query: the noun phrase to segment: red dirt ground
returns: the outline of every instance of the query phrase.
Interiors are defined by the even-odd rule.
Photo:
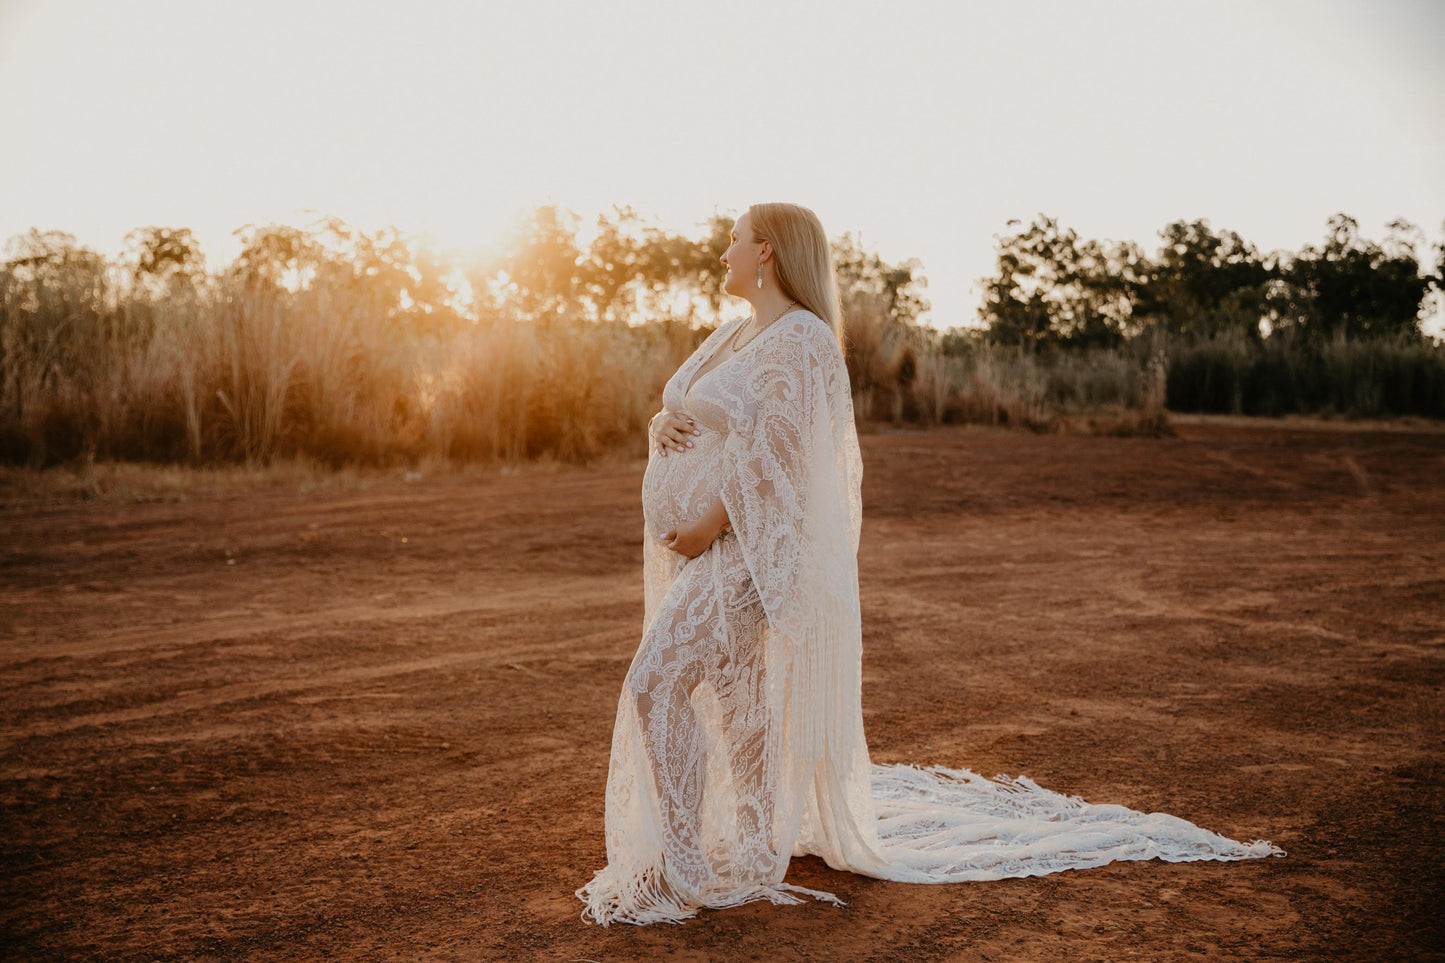
[[[815,858],[794,860],[790,881],[839,893],[848,906],[750,904],[671,927],[587,926],[572,892],[603,863],[603,794],[615,700],[641,631],[639,463],[592,469],[360,479],[349,485],[245,485],[130,502],[45,497],[11,480],[2,491],[8,544],[0,565],[0,814],[0,939],[5,960],[1125,960],[1442,958],[1442,656],[1445,652],[1445,433],[1241,425],[1208,420],[1179,425],[1179,438],[1110,438],[965,429],[867,434],[861,577],[865,648],[864,703],[872,758],[1020,775],[1084,799],[1179,815],[1236,839],[1272,839],[1288,857],[1229,863],[1129,862],[1035,878],[939,886],[900,885],[832,871]]]

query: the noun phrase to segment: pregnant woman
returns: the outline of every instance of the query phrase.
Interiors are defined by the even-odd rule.
[[[1036,875],[1130,859],[1229,860],[1285,854],[1267,841],[1236,842],[1173,816],[1087,802],[1041,788],[1025,777],[988,779],[968,770],[870,764],[861,712],[861,626],[856,560],[861,523],[861,462],[841,335],[841,313],[828,239],[814,212],[793,204],[759,204],[737,219],[726,254],[725,292],[751,302],[752,315],[717,328],[669,380],[649,431],[653,442],[643,482],[645,600],[642,641],[625,679],[614,726],[605,808],[607,863],[577,894],[596,923],[681,922],[703,907],[726,907],[760,899],[793,904],[807,896],[839,903],[833,895],[784,883],[790,857],[814,853],[834,868],[895,881],[939,883]]]

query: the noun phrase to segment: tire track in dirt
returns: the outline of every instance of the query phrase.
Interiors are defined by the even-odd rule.
[[[14,642],[5,653],[0,669],[31,658],[83,658],[243,639],[252,636],[281,633],[303,635],[356,623],[416,620],[485,613],[524,615],[531,609],[567,602],[578,592],[572,586],[553,588],[539,587],[535,579],[520,575],[505,579],[492,578],[466,592],[411,604],[377,606],[370,599],[345,602],[297,613],[223,612],[177,624],[159,624],[117,630],[104,628],[73,639],[44,637]],[[584,594],[597,601],[611,601],[633,587],[628,576],[620,574],[574,580]],[[44,604],[40,599],[28,602],[10,593],[2,593],[0,602],[27,605]]]
[[[566,586],[547,587],[513,595],[432,600],[421,604],[388,607],[341,605],[302,615],[277,615],[255,618],[217,618],[201,624],[103,634],[67,648],[64,654],[73,658],[89,658],[126,651],[180,645],[195,646],[267,635],[282,635],[293,641],[317,633],[332,634],[364,626],[383,626],[464,616],[486,617],[486,631],[472,638],[477,650],[445,653],[377,665],[354,666],[309,673],[306,677],[237,683],[183,693],[137,707],[81,714],[62,719],[31,722],[23,727],[0,727],[0,749],[28,737],[54,735],[78,729],[152,720],[161,716],[215,709],[231,703],[357,684],[406,675],[446,670],[507,667],[520,668],[529,660],[565,658],[590,641],[616,642],[616,630],[569,637],[547,644],[508,645],[509,629],[542,609],[554,614],[596,611],[633,587],[636,578],[608,577],[571,579]]]
[[[616,632],[604,632],[589,636],[564,639],[549,645],[535,645],[499,652],[460,652],[369,666],[315,672],[302,679],[285,679],[224,685],[199,691],[186,692],[135,708],[83,714],[57,721],[30,723],[22,729],[0,728],[0,750],[22,739],[51,736],[89,727],[103,727],[134,722],[149,722],[165,716],[214,710],[232,703],[294,695],[317,689],[340,688],[410,675],[457,669],[517,668],[529,661],[568,658],[569,650],[589,640],[612,642],[617,638]],[[310,698],[312,702],[333,698],[375,697],[381,694],[365,693]],[[590,657],[578,661],[594,661]]]

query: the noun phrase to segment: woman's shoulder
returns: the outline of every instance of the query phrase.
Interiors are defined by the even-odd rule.
[[[826,366],[842,362],[842,353],[835,330],[829,322],[811,310],[804,308],[784,316],[779,323],[785,323],[788,327],[780,333],[780,342],[799,345],[808,355],[817,359]]]
[[[776,324],[780,325],[779,335],[780,339],[801,342],[811,341],[824,336],[832,338],[832,329],[828,322],[809,309],[800,308],[784,314]]]

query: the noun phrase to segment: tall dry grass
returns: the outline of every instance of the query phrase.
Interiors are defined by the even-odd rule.
[[[1035,431],[1058,431],[1071,416],[1088,415],[1106,431],[1157,434],[1169,431],[1164,405],[1164,356],[1100,350],[1040,356],[1021,352],[1018,348],[993,344],[974,333],[954,331],[948,334],[898,323],[890,318],[885,299],[870,293],[844,298],[851,374],[859,416],[889,422],[930,424],[967,423],[1020,427]]]
[[[333,465],[402,463],[435,454],[459,461],[511,461],[547,458],[580,463],[617,450],[645,451],[645,424],[657,405],[662,384],[705,333],[671,321],[635,326],[563,320],[533,324],[497,318],[444,333],[420,333],[392,323],[355,285],[322,277],[298,292],[236,276],[152,295],[103,270],[75,269],[39,280],[0,272],[0,457],[13,463],[48,464],[79,458],[203,463],[268,461],[279,456],[305,455]]]
[[[581,464],[612,453],[645,453],[645,427],[666,380],[708,332],[680,319],[639,324],[597,323],[566,314],[523,322],[497,310],[481,320],[431,326],[410,325],[346,269],[324,270],[296,289],[240,272],[141,284],[82,252],[38,269],[13,262],[0,267],[0,462],[36,465],[95,460],[253,464],[299,457],[333,466],[411,464],[430,459],[486,464],[552,460]],[[1167,434],[1167,409],[1272,414],[1294,412],[1445,417],[1445,349],[1416,342],[1334,342],[1312,345],[1230,339],[1163,343],[1141,338],[1122,349],[1027,354],[964,331],[939,332],[898,321],[885,295],[857,289],[844,293],[847,355],[857,414],[865,421],[920,424],[977,423],[1051,432],[1083,422],[1091,431]]]
[[[557,318],[523,322],[500,316],[429,332],[400,323],[346,272],[323,272],[295,290],[246,274],[171,279],[163,289],[136,283],[99,261],[80,259],[29,273],[12,265],[0,270],[0,460],[40,465],[84,459],[249,464],[301,456],[334,466],[405,463],[431,458],[484,463],[550,459],[581,464],[612,452],[644,453],[645,424],[659,403],[661,386],[706,333],[676,319],[636,325]],[[1052,430],[1061,412],[1109,405],[1138,406],[1143,376],[1127,359],[1101,355],[1044,362],[974,340],[944,345],[937,333],[895,320],[883,296],[854,292],[846,298],[848,357],[858,413],[865,420],[938,424],[964,421]]]

